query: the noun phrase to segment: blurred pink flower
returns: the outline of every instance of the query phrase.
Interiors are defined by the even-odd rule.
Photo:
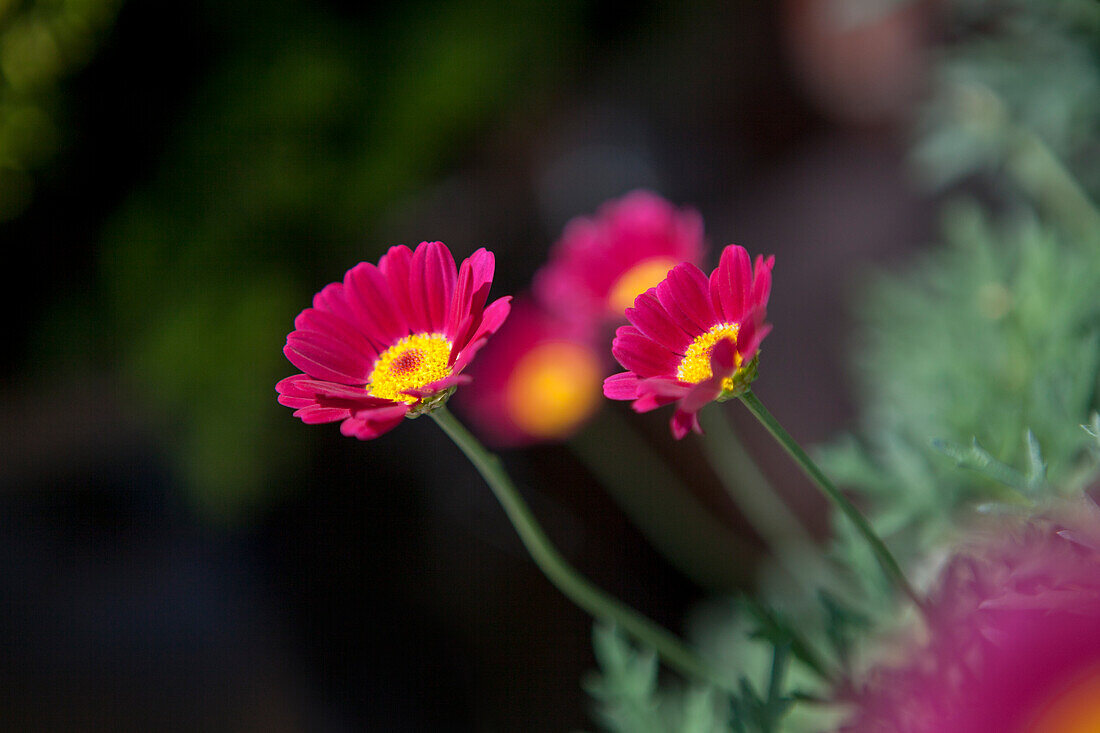
[[[307,424],[341,421],[341,433],[364,440],[374,438],[395,427],[403,418],[426,412],[446,399],[457,384],[469,381],[461,372],[504,321],[510,310],[510,297],[503,297],[485,307],[494,272],[494,256],[481,248],[457,268],[451,252],[440,242],[423,242],[413,252],[404,246],[392,247],[376,266],[362,262],[347,272],[343,281],[327,285],[295,320],[295,330],[288,335],[284,353],[304,373],[289,377],[276,384],[279,403],[296,409],[294,415]]]
[[[592,325],[623,321],[623,314],[637,296],[664,278],[671,268],[681,262],[700,263],[704,250],[702,217],[692,209],[678,209],[655,193],[636,191],[604,204],[593,218],[578,217],[567,224],[561,238],[552,250],[549,262],[535,275],[534,292],[544,308],[565,318]]]
[[[458,405],[486,441],[498,445],[517,445],[563,439],[575,432],[598,406],[604,365],[600,354],[578,329],[546,312],[530,301],[519,302],[471,372],[475,381],[461,393]]]
[[[1021,529],[1004,531],[954,558],[941,575],[938,591],[930,601],[928,643],[909,653],[905,666],[873,670],[867,685],[853,696],[857,711],[849,730],[864,732],[919,733],[1093,733],[1100,730],[1100,508],[1084,498],[1059,516],[1033,521]]]
[[[640,295],[625,313],[631,325],[618,327],[611,352],[627,371],[606,378],[603,392],[610,399],[633,400],[634,411],[645,412],[678,400],[670,428],[678,440],[690,430],[701,433],[696,412],[711,401],[733,397],[745,390],[755,375],[755,357],[760,343],[772,327],[764,322],[771,285],[771,272],[775,258],[758,256],[753,269],[747,251],[736,244],[725,247],[718,266],[709,277],[690,263],[678,264],[657,286]]]

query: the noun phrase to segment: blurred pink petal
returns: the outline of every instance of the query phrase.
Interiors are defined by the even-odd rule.
[[[561,318],[589,328],[609,322],[623,322],[625,309],[633,304],[636,297],[660,281],[679,262],[700,263],[704,252],[702,219],[695,210],[677,208],[656,194],[645,191],[635,191],[601,206],[595,216],[578,218],[568,223],[551,253],[550,261],[536,274],[534,288],[536,297],[545,309]]]
[[[499,446],[512,446],[565,439],[581,427],[599,405],[600,380],[604,372],[604,360],[581,329],[548,313],[533,302],[526,300],[519,303],[471,370],[475,378],[470,388],[462,390],[457,397],[457,406],[487,443]]]

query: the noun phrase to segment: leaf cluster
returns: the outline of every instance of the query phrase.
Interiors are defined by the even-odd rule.
[[[781,723],[799,694],[788,690],[788,670],[792,656],[793,632],[778,618],[760,619],[755,631],[744,637],[758,643],[758,652],[768,651],[771,661],[762,680],[754,680],[742,673],[728,689],[717,689],[711,686],[691,686],[686,688],[658,685],[658,659],[650,652],[634,648],[613,626],[597,625],[594,632],[594,648],[601,669],[587,680],[586,688],[596,702],[595,716],[608,730],[636,733],[678,733],[685,731],[704,733],[771,733],[780,729]],[[766,616],[762,609],[757,609],[758,616]]]

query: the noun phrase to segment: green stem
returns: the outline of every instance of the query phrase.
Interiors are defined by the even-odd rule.
[[[1078,235],[1090,241],[1100,235],[1100,213],[1088,195],[1061,161],[1037,135],[1023,128],[1018,128],[1012,139],[1012,145],[1007,156],[1007,166],[1023,188],[1051,213],[1059,218]]]
[[[613,622],[641,643],[653,649],[670,666],[690,678],[702,679],[728,690],[730,684],[720,678],[697,658],[674,634],[610,596],[583,577],[558,552],[544,532],[508,475],[498,457],[488,451],[445,407],[441,406],[429,414],[470,460],[491,488],[536,564],[553,584],[578,606],[597,618]]]
[[[699,417],[704,429],[704,450],[727,494],[744,517],[767,545],[784,570],[801,585],[814,586],[824,581],[823,569],[815,562],[817,546],[801,521],[778,495],[732,429],[724,413],[716,408],[700,411]]]
[[[1003,157],[1006,168],[1016,181],[1038,204],[1085,241],[1092,243],[1100,234],[1100,210],[1064,163],[1036,133],[1014,120],[1008,107],[998,93],[984,84],[968,83],[959,88],[960,112],[973,123],[983,126],[988,132],[1001,138],[1005,144]]]
[[[711,592],[726,595],[746,585],[760,551],[728,528],[699,500],[670,467],[636,431],[630,422],[622,419],[615,410],[603,410],[586,428],[568,443],[572,451],[588,468],[653,547],[683,574]]]
[[[785,645],[776,645],[774,649],[766,701],[765,703],[768,717],[767,731],[777,730],[780,720],[787,709],[787,704],[784,699],[783,690],[789,657],[789,647]]]
[[[761,423],[802,469],[805,473],[836,507],[852,522],[868,544],[886,575],[920,610],[924,609],[923,601],[910,584],[903,573],[899,564],[862,514],[831,482],[800,446],[771,414],[750,389],[739,396],[741,400]]]

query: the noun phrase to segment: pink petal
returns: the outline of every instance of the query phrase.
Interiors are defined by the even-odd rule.
[[[341,425],[341,433],[347,436],[365,440],[376,438],[397,426],[403,419],[408,410],[408,405],[399,404],[390,407],[358,412],[344,421]]]
[[[698,421],[697,412],[689,412],[678,409],[671,418],[670,425],[671,431],[675,439],[679,440],[685,437],[689,431],[693,431],[699,434],[703,433],[701,426]]]
[[[736,369],[736,344],[730,338],[723,338],[714,344],[710,352],[710,363],[712,374],[711,379],[723,379],[733,374]]]
[[[348,384],[365,384],[371,371],[372,361],[361,353],[356,351],[339,340],[321,333],[305,331],[296,331],[288,335],[284,353],[293,364],[311,377],[323,380]]]
[[[460,267],[454,294],[452,298],[444,332],[453,342],[468,340],[471,334],[465,330],[480,317],[485,305],[494,274],[495,266],[494,254],[481,247],[464,261]]]
[[[473,378],[469,375],[461,374],[453,374],[417,389],[407,389],[402,393],[419,398],[427,397],[443,391],[453,386],[471,383]]]
[[[677,301],[684,313],[701,331],[705,331],[717,322],[717,317],[709,297],[709,283],[704,273],[697,267],[689,263],[682,263],[688,266],[677,266],[670,271],[666,278]]]
[[[660,304],[655,289],[651,289],[637,297],[633,308],[626,309],[626,317],[638,330],[662,346],[675,353],[682,354],[693,338],[676,324]]]
[[[474,358],[477,354],[488,342],[488,337],[480,338],[475,341],[468,343],[461,351],[456,354],[451,354],[455,357],[455,361],[451,364],[452,373],[458,373],[464,370]]]
[[[605,396],[610,399],[621,400],[632,400],[638,397],[637,391],[639,381],[637,375],[632,372],[627,371],[609,376],[603,381],[603,392]]]
[[[718,268],[712,273],[709,284],[711,299],[714,307],[724,322],[736,322],[741,318],[746,306],[752,274],[748,252],[742,247],[731,244],[724,248]]]
[[[284,406],[296,409],[304,408],[317,403],[315,398],[308,396],[302,396],[280,393],[277,399],[278,403]]]
[[[770,296],[772,277],[772,270],[774,263],[774,256],[770,256],[765,260],[762,256],[758,256],[755,263],[755,271],[752,286],[747,305],[751,308],[765,308]]]
[[[480,314],[475,318],[475,314],[469,314],[453,328],[453,333],[462,334],[462,338],[452,338],[452,349],[449,357],[453,362],[462,350],[466,349],[461,344],[468,344],[474,330],[481,323]]]
[[[698,268],[689,263],[682,263],[671,270],[665,280],[656,286],[656,295],[661,305],[676,325],[688,334],[698,334],[706,331],[717,321],[708,300],[706,278]]]
[[[278,394],[292,398],[303,397],[311,397],[312,393],[308,388],[308,383],[313,381],[307,374],[296,374],[281,380],[276,384],[275,388]]]
[[[293,414],[294,417],[298,417],[304,424],[319,424],[332,422],[350,417],[351,412],[348,408],[328,407],[324,407],[320,405],[312,405],[296,410]]]
[[[403,403],[391,403],[387,406],[353,411],[353,417],[370,422],[383,422],[395,418],[403,417],[408,412],[410,405]]]
[[[655,377],[639,381],[638,394],[651,394],[660,397],[667,397],[673,399],[679,399],[686,395],[694,385],[673,378],[661,377]]]
[[[676,401],[684,396],[692,386],[674,379],[656,377],[639,381],[638,390],[638,397],[631,407],[637,412],[646,412]]]
[[[414,300],[420,299],[416,294],[423,290],[418,287],[414,287],[412,269],[413,253],[403,244],[391,248],[379,261],[378,269],[385,275],[396,310],[403,315],[403,320],[410,333],[430,333],[430,324],[424,316],[422,306],[414,306]]]
[[[454,258],[447,247],[441,242],[423,242],[418,246],[413,254],[411,269],[412,306],[428,325],[427,331],[433,333],[442,333],[446,325],[447,317],[455,287],[456,269]]]
[[[362,386],[353,386],[336,382],[324,382],[320,380],[310,379],[309,374],[295,374],[275,385],[275,391],[284,396],[298,398],[308,398],[315,403],[318,397],[330,397],[336,400],[351,400],[357,402],[364,400],[376,400],[376,397],[371,397]]]
[[[306,308],[296,318],[294,324],[297,331],[304,332],[315,332],[323,334],[338,341],[342,341],[350,348],[362,354],[369,360],[373,362],[377,357],[379,352],[373,344],[359,331],[342,318],[328,311],[311,308]]]
[[[380,352],[410,333],[409,328],[403,313],[399,308],[387,278],[377,267],[370,263],[360,263],[346,273],[344,281],[344,294],[350,308],[357,316],[355,323],[375,344]]]
[[[326,286],[314,296],[312,304],[315,309],[328,312],[358,327],[360,318],[348,304],[343,282],[335,282]]]
[[[679,401],[678,409],[692,413],[696,412],[704,406],[716,399],[722,393],[721,378],[712,378],[694,385],[688,393]]]
[[[313,379],[303,373],[284,379],[275,386],[280,395],[279,402],[287,406],[296,407],[303,407],[309,404],[319,404],[326,407],[342,407],[360,409],[389,406],[393,404],[393,400],[386,400],[369,395],[364,387]]]
[[[354,386],[325,381],[311,380],[308,387],[317,398],[331,400],[340,400],[354,402],[365,406],[373,404],[379,406],[389,404],[390,400],[384,400],[371,396],[363,386]]]
[[[632,326],[623,326],[617,329],[611,352],[623,367],[643,377],[669,376],[675,374],[680,358],[676,355],[643,335]]]
[[[469,340],[476,341],[488,337],[497,331],[507,318],[511,308],[511,296],[503,296],[492,303],[483,312],[481,321]],[[460,341],[455,341],[454,347],[464,351],[465,345]]]
[[[771,324],[762,323],[763,313],[761,307],[750,312],[742,322],[738,337],[737,351],[745,362],[750,360],[756,353],[762,340],[768,334],[772,328]]]
[[[722,339],[712,347],[710,357],[712,376],[694,385],[679,402],[678,409],[688,413],[695,413],[704,406],[715,399],[722,393],[722,381],[736,371],[735,356],[736,347],[730,339]]]

